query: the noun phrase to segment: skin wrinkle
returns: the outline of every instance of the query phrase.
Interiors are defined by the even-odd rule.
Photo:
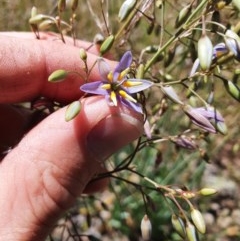
[[[28,138],[24,138],[21,145],[21,153],[32,151],[30,153],[32,157],[29,159],[29,163],[30,162],[28,166],[33,166],[32,169],[39,170],[43,169],[44,171],[44,166],[46,166],[42,160],[46,160],[48,158],[47,154],[44,149],[36,151],[35,150],[35,149],[31,147],[28,142]],[[75,185],[76,187],[80,185],[86,178],[86,176],[91,175],[89,174],[93,172],[91,170],[87,170],[88,166],[89,165],[84,165],[85,173],[86,174],[82,177],[77,178],[77,184],[76,182],[76,178],[79,175],[75,175],[84,167],[81,164],[79,167],[79,163],[77,160],[75,165],[72,164],[72,161],[67,161],[67,159],[62,159],[64,160],[59,160],[58,164],[64,163],[66,164],[71,163],[71,165],[75,166],[75,168],[74,172],[70,171],[67,175],[71,173],[70,180],[74,178]],[[64,129],[60,124],[61,128],[60,129],[53,126],[49,126],[49,124],[42,128],[47,129],[48,129],[49,138],[51,135],[55,135],[55,133],[63,132],[69,132],[69,128],[66,125]],[[52,168],[53,166],[57,167],[58,171],[55,171],[54,177],[57,175],[62,177],[62,170],[66,169],[70,169],[64,166],[62,168],[61,165],[56,165],[56,163],[51,163]],[[37,143],[42,139],[41,134],[41,132],[39,133],[33,137]],[[77,149],[72,151],[78,156],[79,151],[79,147],[77,147]],[[76,189],[76,193],[73,194],[76,196],[83,190],[77,190],[77,187]],[[37,162],[33,161],[38,157],[36,156],[41,156],[41,159]],[[46,181],[44,182],[46,191],[48,191],[47,183]],[[71,158],[76,160],[79,158],[73,157]],[[64,184],[62,183],[57,183],[62,186]],[[68,188],[64,185],[65,189],[69,189],[69,186]],[[66,183],[74,183],[70,181]],[[42,192],[42,189],[37,191]],[[65,153],[68,153],[67,149]],[[30,181],[26,181],[27,184]],[[50,173],[49,176],[53,173]],[[54,178],[58,179],[58,177]],[[72,166],[71,171],[73,167]]]
[[[5,173],[5,183],[7,183],[12,182],[14,186],[11,190],[7,189],[8,190],[6,191],[11,193],[8,197],[14,194],[14,198],[11,198],[5,201],[11,206],[7,208],[10,210],[14,210],[18,211],[19,207],[19,203],[21,203],[25,206],[32,203],[30,202],[32,201],[25,201],[27,200],[25,199],[30,200],[30,197],[25,194],[28,194],[26,186],[27,187],[29,187],[29,183],[27,181],[27,185],[24,185],[25,180],[21,181],[22,177],[23,179],[27,176],[24,173],[27,171],[32,170],[29,165],[29,169],[25,168],[26,167],[22,165],[21,164],[21,160],[24,161],[16,152],[16,157],[14,162],[16,162],[21,165],[19,165],[15,165],[14,163],[11,164],[14,169],[11,169],[11,172],[9,172]],[[2,217],[8,224],[12,228],[9,230],[5,229],[4,237],[7,237],[3,240],[10,240],[7,238],[9,234],[9,236],[12,237],[12,233],[16,233],[16,237],[14,240],[21,240],[17,238],[19,237],[19,233],[23,233],[24,234],[29,233],[29,230],[36,230],[35,227],[36,226],[32,221],[29,226],[29,217],[33,215],[33,213],[29,212],[29,208],[22,214],[24,215],[19,216],[14,212],[10,212],[13,216]],[[20,228],[19,228],[15,226],[11,226],[11,221],[12,221],[14,220],[21,223],[22,227]],[[21,202],[22,198],[24,199],[24,202]],[[26,221],[26,227],[23,226]],[[31,234],[32,238],[36,236]],[[8,201],[12,200],[12,202]],[[3,238],[2,235],[1,238]]]

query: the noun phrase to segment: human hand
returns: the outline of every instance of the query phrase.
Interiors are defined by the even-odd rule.
[[[75,200],[84,190],[89,191],[99,190],[103,186],[104,182],[88,184],[92,177],[102,169],[101,163],[120,148],[142,135],[142,116],[127,108],[120,105],[116,107],[110,107],[102,97],[90,97],[82,100],[82,109],[78,116],[68,123],[64,119],[66,107],[60,109],[47,117],[26,134],[22,139],[26,123],[28,123],[29,114],[13,108],[10,104],[25,101],[30,101],[37,97],[42,96],[66,104],[81,97],[79,86],[84,82],[78,76],[72,75],[64,82],[51,84],[47,82],[48,76],[56,69],[63,69],[75,71],[81,71],[82,63],[78,54],[79,49],[69,44],[65,45],[47,38],[43,40],[33,40],[30,34],[4,33],[0,35],[0,104],[0,144],[7,142],[11,144],[17,138],[21,140],[0,163],[0,240],[37,241],[44,240],[61,214],[74,204]],[[100,79],[97,68],[94,67],[89,78],[92,81]],[[91,66],[98,57],[88,52],[88,65]],[[85,47],[89,44],[81,41],[77,44]],[[109,61],[113,67],[115,62]]]

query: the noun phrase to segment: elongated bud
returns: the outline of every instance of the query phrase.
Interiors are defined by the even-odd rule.
[[[183,103],[178,96],[173,87],[168,85],[169,86],[165,85],[167,86],[161,86],[161,89],[166,96],[175,103],[183,105]]]
[[[217,190],[213,188],[202,188],[201,191],[200,189],[198,193],[204,196],[207,196],[212,195],[217,193]]]
[[[141,229],[142,237],[144,241],[150,241],[152,229],[152,226],[150,221],[147,215],[145,214],[141,222]]]
[[[175,24],[175,28],[177,28],[182,25],[189,16],[191,12],[192,6],[191,4],[190,4],[186,6],[182,9],[180,11],[176,20]]]
[[[49,16],[42,14],[38,14],[34,16],[29,19],[29,24],[38,24],[44,20],[49,19]]]
[[[80,58],[84,61],[86,61],[87,57],[87,54],[84,48],[80,48],[79,53]]]
[[[41,31],[47,30],[53,25],[55,24],[53,20],[49,19],[47,19],[43,21],[38,25],[39,30],[43,30]]]
[[[72,0],[71,3],[71,8],[73,12],[75,12],[78,6],[78,0]]]
[[[206,231],[206,227],[204,219],[200,211],[194,208],[191,211],[191,218],[195,226],[200,233],[204,234]]]
[[[140,64],[137,69],[136,76],[137,79],[143,79],[144,73],[144,68],[145,68],[144,64]]]
[[[217,131],[222,134],[225,135],[229,132],[228,131],[226,124],[223,122],[216,122],[215,125],[214,125]]]
[[[37,9],[34,5],[31,10],[31,17],[35,17],[37,14]]]
[[[171,218],[171,220],[173,227],[179,235],[183,238],[185,238],[186,234],[186,232],[184,222],[181,218],[174,214],[173,214]]]
[[[182,135],[175,137],[171,137],[170,140],[174,143],[175,143],[177,147],[179,147],[191,150],[196,150],[198,146],[195,141],[191,138],[187,136],[183,135]]]
[[[206,117],[203,116],[199,110],[188,105],[184,106],[183,110],[188,116],[194,124],[207,131],[212,133],[216,133],[216,129],[215,128]]]
[[[61,12],[65,10],[66,6],[66,0],[59,0],[58,3],[58,10]]]
[[[119,11],[118,17],[120,22],[124,21],[128,16],[133,9],[137,1],[135,0],[125,0],[121,6],[120,10]]]
[[[186,234],[188,241],[198,241],[196,230],[194,225],[189,222],[187,222],[186,227]]]
[[[231,81],[224,79],[222,79],[224,83],[224,85],[228,93],[236,100],[240,102],[240,88],[235,84]]]
[[[55,71],[48,77],[48,81],[51,82],[59,82],[63,81],[66,77],[68,73],[66,70],[60,69]]]
[[[213,52],[213,47],[212,43],[210,39],[207,35],[202,35],[198,42],[198,57],[200,64],[202,70],[204,71],[208,71],[210,67],[212,62]]]
[[[75,118],[79,113],[81,109],[81,105],[80,101],[75,101],[71,103],[67,108],[65,114],[65,119],[67,122]]]
[[[100,48],[100,54],[102,55],[109,51],[111,48],[114,42],[115,38],[115,36],[113,35],[109,35],[111,36],[108,36],[102,44]]]

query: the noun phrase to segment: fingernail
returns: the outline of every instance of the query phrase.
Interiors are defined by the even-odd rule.
[[[87,146],[90,152],[96,160],[100,161],[104,161],[110,156],[117,151],[122,147],[130,143],[136,139],[142,134],[143,130],[143,123],[137,119],[133,117],[126,114],[119,114],[115,115],[111,115],[103,119],[94,126],[90,132],[87,137]]]

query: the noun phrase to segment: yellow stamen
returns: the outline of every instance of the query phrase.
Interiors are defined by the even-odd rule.
[[[114,81],[113,80],[113,73],[111,72],[109,72],[107,76],[107,78],[109,81],[110,82]]]
[[[126,99],[135,103],[137,103],[137,100],[136,100],[131,96],[124,91],[122,90],[120,90],[119,93],[122,97]]]
[[[111,84],[104,84],[100,87],[107,90],[110,89],[111,89]]]
[[[119,81],[123,79],[123,77],[127,75],[129,73],[130,69],[131,68],[127,68],[121,72],[118,77],[118,79]]]
[[[111,91],[110,98],[115,106],[117,106],[117,102],[116,93],[113,91]]]
[[[134,82],[129,80],[126,81],[122,84],[126,87],[130,87],[142,85],[142,82],[138,81]]]

